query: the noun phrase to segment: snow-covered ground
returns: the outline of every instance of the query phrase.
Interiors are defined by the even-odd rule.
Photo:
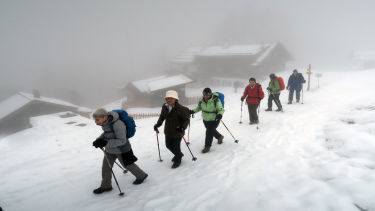
[[[375,124],[375,96],[372,89],[375,76],[375,71],[324,73],[318,90],[313,83],[313,91],[304,92],[304,104],[287,105],[287,92],[282,92],[283,113],[271,112],[265,113],[266,99],[261,104],[259,131],[255,126],[248,125],[248,114],[245,106],[243,116],[244,124],[239,124],[240,112],[240,94],[234,94],[232,89],[217,90],[226,94],[224,121],[239,141],[237,145],[224,127],[220,125],[219,130],[225,137],[223,145],[213,144],[212,151],[206,155],[200,153],[204,143],[205,130],[198,114],[191,122],[190,147],[198,160],[193,162],[186,146],[182,145],[184,156],[181,168],[172,170],[170,160],[172,156],[164,146],[164,136],[160,135],[162,162],[158,162],[158,154],[155,134],[152,128],[157,118],[137,120],[137,134],[131,141],[135,154],[139,158],[138,165],[148,173],[149,177],[144,184],[137,186],[130,184],[135,178],[130,174],[123,174],[117,166],[113,168],[126,197],[120,197],[113,181],[113,192],[97,195],[92,194],[92,190],[100,185],[102,153],[91,146],[92,142],[102,131],[89,119],[77,116],[63,119],[57,115],[41,116],[32,119],[33,128],[23,131],[0,140],[0,205],[5,210],[174,210],[279,210],[343,211],[350,210],[375,210]],[[76,125],[81,123],[88,124],[82,128]],[[289,73],[282,74],[286,82]],[[268,87],[265,81],[263,87]]]

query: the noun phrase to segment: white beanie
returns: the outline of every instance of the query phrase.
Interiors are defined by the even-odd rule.
[[[179,100],[178,95],[178,93],[177,92],[173,90],[170,90],[166,92],[166,94],[165,98],[173,98],[177,100]]]

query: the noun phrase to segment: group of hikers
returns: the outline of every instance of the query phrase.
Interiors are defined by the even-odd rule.
[[[171,168],[178,168],[184,155],[181,151],[181,142],[184,138],[185,132],[190,123],[190,117],[194,117],[195,113],[202,111],[202,117],[206,132],[204,147],[201,152],[206,154],[210,151],[214,136],[218,144],[222,144],[225,137],[216,130],[219,125],[224,113],[224,96],[219,92],[214,92],[208,87],[202,91],[202,95],[195,109],[191,110],[179,103],[178,93],[173,90],[166,91],[165,102],[162,106],[159,118],[153,128],[156,133],[160,133],[158,129],[164,122],[165,145],[173,155]],[[98,194],[112,190],[112,185],[111,180],[113,173],[112,168],[117,158],[125,169],[135,176],[136,180],[132,183],[135,185],[141,184],[149,176],[135,163],[137,159],[133,152],[129,139],[133,135],[136,129],[128,126],[132,125],[135,127],[134,120],[128,117],[126,112],[121,110],[115,110],[109,112],[101,108],[92,113],[96,124],[102,127],[103,132],[93,143],[94,147],[102,149],[104,153],[102,165],[102,181],[100,187],[94,190],[93,193]],[[264,97],[264,93],[261,85],[253,77],[249,79],[249,83],[245,88],[241,100],[242,104],[245,99],[248,106],[250,125],[255,124],[259,124],[259,118],[257,112],[261,101]],[[272,73],[268,76],[271,78],[267,88],[268,94],[268,107],[265,111],[272,111],[272,101],[274,101],[277,107],[277,112],[282,111],[282,106],[279,99],[280,93],[285,87],[283,79]],[[305,81],[303,75],[296,70],[293,70],[293,74],[289,78],[287,86],[289,93],[288,104],[292,104],[294,92],[296,92],[296,101],[299,102],[302,85]],[[115,178],[115,179],[121,195],[121,191]]]

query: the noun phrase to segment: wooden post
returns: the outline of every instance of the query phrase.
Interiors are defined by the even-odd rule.
[[[306,73],[308,76],[308,84],[307,91],[311,90],[310,89],[310,78],[311,74],[313,74],[311,71],[311,65],[310,63]]]

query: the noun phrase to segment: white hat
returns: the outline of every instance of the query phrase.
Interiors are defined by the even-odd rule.
[[[177,92],[173,90],[170,90],[166,92],[166,94],[165,98],[170,98],[168,97],[173,98],[175,98],[173,99],[179,100],[178,95],[178,93]]]

